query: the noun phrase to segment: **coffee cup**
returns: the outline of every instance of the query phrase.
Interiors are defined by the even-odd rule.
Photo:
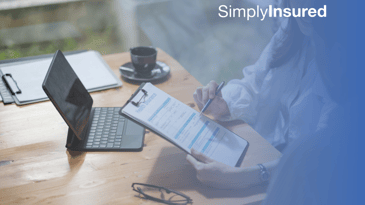
[[[152,77],[152,70],[155,68],[156,64],[157,50],[152,47],[140,46],[138,47],[130,48],[131,60],[135,70],[136,75],[140,77]]]

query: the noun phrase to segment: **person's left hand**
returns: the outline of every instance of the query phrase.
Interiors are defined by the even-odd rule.
[[[191,155],[187,155],[187,161],[194,167],[197,172],[197,179],[208,186],[217,188],[222,189],[232,189],[245,188],[255,183],[251,176],[253,174],[252,169],[231,167],[222,163],[216,161],[197,151],[193,149],[191,151]]]

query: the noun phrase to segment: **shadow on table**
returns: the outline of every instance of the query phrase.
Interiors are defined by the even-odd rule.
[[[245,205],[260,205],[264,202],[262,201],[256,201],[258,202],[253,202]]]
[[[84,160],[85,160],[86,152],[76,151],[67,150],[66,153],[68,157],[68,164],[69,162],[70,172],[69,177],[72,178],[73,178],[73,176],[77,174],[83,164]]]
[[[199,181],[196,177],[196,172],[192,166],[187,162],[186,157],[186,153],[175,147],[168,147],[162,149],[152,170],[150,175],[148,178],[146,183],[164,187],[178,191],[184,191],[195,190],[207,198],[240,198],[258,194],[265,193],[267,188],[267,184],[260,186],[252,187],[248,189],[236,190],[226,190],[211,188],[206,186]]]

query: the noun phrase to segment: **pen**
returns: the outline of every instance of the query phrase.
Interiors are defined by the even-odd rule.
[[[213,99],[209,99],[203,108],[200,113],[200,115],[206,110],[213,100],[214,98]],[[224,81],[217,87],[216,91],[215,96],[218,95],[218,94],[221,90],[223,87],[225,83]]]

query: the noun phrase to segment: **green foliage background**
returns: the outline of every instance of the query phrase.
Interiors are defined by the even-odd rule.
[[[24,26],[35,24],[49,23],[55,21],[66,21],[74,25],[80,32],[82,36],[75,38],[68,38],[57,40],[24,44],[0,45],[0,60],[9,59],[53,53],[57,50],[67,51],[80,50],[96,50],[103,54],[122,52],[122,44],[117,34],[118,30],[116,26],[114,14],[112,7],[112,1],[95,1],[91,2],[69,3],[60,5],[56,5],[40,7],[23,8],[5,11],[0,11],[0,21],[4,20],[27,22]],[[74,12],[74,10],[82,10],[74,17],[67,14]],[[4,23],[0,25],[0,29],[7,29],[7,26],[11,28],[14,25],[4,25]],[[47,13],[51,13],[51,17],[48,16]],[[3,39],[0,35],[0,41]],[[92,21],[88,19],[93,19]]]

